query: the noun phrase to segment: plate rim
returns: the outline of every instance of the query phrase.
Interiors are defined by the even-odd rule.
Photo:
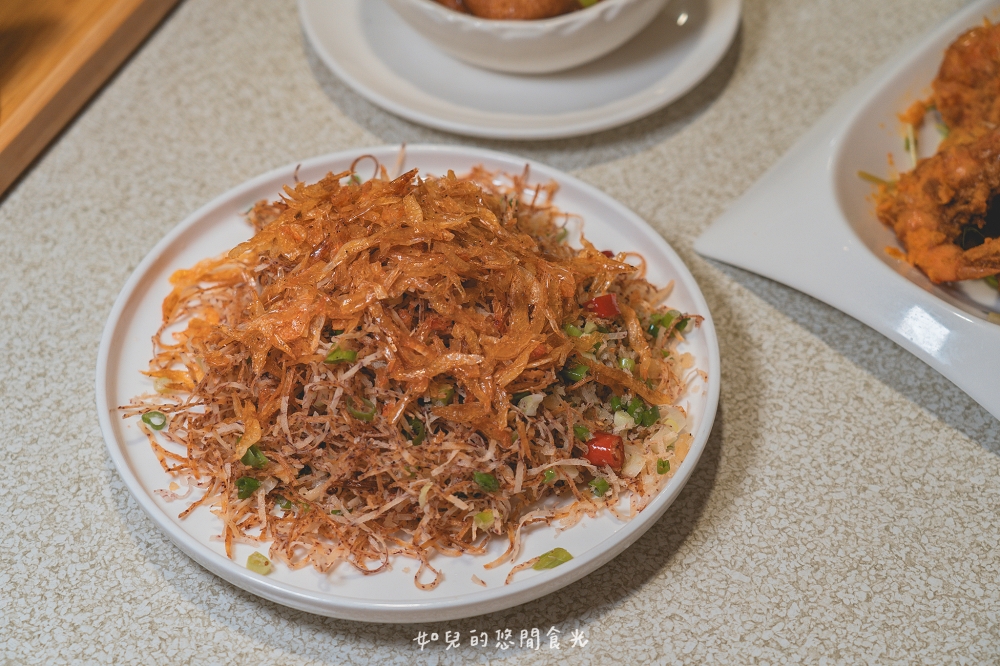
[[[718,407],[721,373],[718,339],[709,307],[693,274],[665,239],[638,215],[601,190],[551,166],[498,151],[462,146],[420,144],[406,147],[407,154],[451,155],[472,161],[485,159],[528,164],[543,177],[558,177],[560,184],[574,187],[637,224],[670,260],[669,270],[676,274],[705,318],[700,328],[708,351],[705,414],[697,429],[684,466],[644,511],[603,540],[615,539],[612,545],[599,551],[600,542],[583,554],[543,579],[531,578],[468,595],[443,597],[426,601],[391,602],[362,600],[313,591],[256,575],[202,543],[179,527],[143,488],[123,450],[126,445],[117,439],[111,417],[118,411],[109,404],[109,370],[113,361],[112,349],[122,318],[146,275],[180,237],[219,210],[253,190],[278,179],[286,179],[298,169],[311,169],[326,163],[349,160],[362,154],[395,154],[400,147],[391,145],[343,150],[283,165],[247,180],[221,193],[186,217],[155,244],[129,276],[116,299],[103,330],[97,360],[95,384],[98,416],[106,447],[119,474],[133,498],[164,535],[195,562],[230,583],[246,591],[279,604],[318,615],[368,622],[409,623],[458,619],[506,609],[544,596],[576,581],[599,568],[619,554],[656,523],[689,481],[710,437]]]
[[[681,98],[711,73],[728,51],[734,40],[742,20],[742,0],[703,0],[719,20],[718,33],[726,36],[718,49],[688,65],[691,71],[681,83],[669,92],[656,93],[654,89],[664,81],[659,79],[625,100],[646,100],[640,104],[634,103],[615,113],[602,113],[606,108],[623,103],[621,99],[584,111],[548,115],[497,113],[475,110],[475,115],[482,116],[482,121],[449,120],[394,100],[373,89],[349,72],[326,48],[311,20],[311,6],[323,0],[297,0],[300,24],[309,42],[324,65],[357,94],[387,111],[406,120],[441,131],[478,138],[522,141],[560,139],[595,133],[621,126],[647,116]],[[547,124],[533,126],[530,119],[545,117]],[[698,45],[708,40],[707,32],[699,38]],[[362,0],[336,0],[345,3],[356,4]],[[510,125],[498,126],[500,120],[506,120]]]

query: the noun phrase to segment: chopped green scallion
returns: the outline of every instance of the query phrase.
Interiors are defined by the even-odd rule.
[[[489,473],[481,472],[474,472],[474,479],[481,489],[487,492],[496,492],[499,488],[499,484],[495,476]]]
[[[236,484],[238,491],[238,498],[242,500],[250,497],[261,485],[257,479],[250,477],[242,477],[236,480]]]
[[[658,407],[654,405],[652,405],[642,412],[641,419],[637,419],[641,424],[642,426],[649,427],[656,423],[660,417],[660,413]]]
[[[445,406],[450,403],[455,394],[455,389],[452,385],[446,384],[434,386],[430,393],[430,398],[433,405],[438,406]]]
[[[253,552],[248,558],[246,567],[250,570],[261,575],[268,575],[272,570],[272,565],[269,559],[259,552]]]
[[[581,424],[573,425],[573,430],[576,437],[580,440],[585,442],[591,439],[591,435],[590,431],[586,426]]]
[[[612,396],[609,403],[611,410],[609,411],[614,412],[620,410],[622,404],[621,399],[617,396]]]
[[[670,464],[668,460],[664,459],[657,459],[657,473],[662,475],[668,473],[670,470]]]
[[[573,559],[573,557],[569,552],[562,548],[558,547],[541,555],[536,563],[531,567],[536,570],[542,570],[554,568]]]
[[[527,397],[531,395],[531,391],[521,391],[523,392],[518,392],[513,395],[511,399],[512,404],[518,404],[522,400]]]
[[[482,530],[487,530],[494,524],[494,515],[492,510],[485,510],[474,515],[474,522],[477,527]]]
[[[412,435],[410,438],[414,446],[418,446],[426,439],[426,429],[424,424],[418,417],[407,417],[406,421],[409,427],[410,432]]]
[[[592,487],[593,494],[597,497],[602,497],[607,493],[610,488],[608,481],[602,477],[598,477],[588,483]]]
[[[350,415],[362,421],[368,422],[372,422],[375,416],[376,408],[374,403],[364,398],[359,398],[365,409],[359,409],[354,406],[354,402],[351,396],[348,396],[345,401]]]
[[[543,474],[543,482],[547,484],[551,483],[555,481],[557,474],[552,468],[546,470]]]
[[[286,511],[290,511],[293,507],[292,502],[285,498],[278,495],[275,500],[278,505],[282,510]]]
[[[989,276],[983,279],[990,286],[995,289],[1000,290],[1000,282],[997,275]]]
[[[153,411],[144,413],[141,417],[142,422],[151,428],[156,431],[162,430],[165,426],[167,421],[167,417],[162,411]]]
[[[634,397],[628,404],[625,410],[632,418],[638,422],[642,418],[642,414],[644,410],[645,404],[642,399],[638,397]]]
[[[354,362],[358,355],[357,351],[339,348],[339,346],[335,346],[328,354],[324,360],[325,363]]]
[[[583,332],[580,328],[573,324],[566,324],[564,327],[564,331],[568,336],[576,338],[583,336]]]
[[[583,364],[577,364],[563,370],[563,376],[572,383],[581,381],[587,374],[589,370],[588,366]]]
[[[624,357],[619,359],[619,365],[621,369],[627,372],[633,372],[635,368],[635,361],[630,358]]]
[[[262,453],[257,444],[250,446],[241,458],[241,462],[245,465],[257,469],[261,469],[265,467],[269,461],[267,457]]]

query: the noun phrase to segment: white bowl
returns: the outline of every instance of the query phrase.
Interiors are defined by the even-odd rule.
[[[521,21],[483,19],[449,9],[432,0],[385,0],[415,30],[448,54],[479,67],[511,73],[530,74],[550,73],[570,68],[596,59],[620,46],[647,26],[665,6],[668,0],[603,0],[590,7],[548,19]]]

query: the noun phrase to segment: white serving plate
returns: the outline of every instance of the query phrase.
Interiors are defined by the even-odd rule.
[[[495,139],[552,139],[591,133],[615,127],[650,114],[682,96],[708,75],[726,52],[739,26],[741,0],[672,0],[661,15],[623,47],[598,60],[570,70],[547,75],[513,75],[479,69],[444,54],[405,23],[381,0],[298,0],[299,12],[304,32],[324,64],[356,92],[390,112],[417,123],[453,133]]]
[[[694,245],[699,253],[779,281],[825,302],[874,328],[940,372],[996,417],[1000,417],[1000,326],[987,320],[988,313],[1000,311],[1000,298],[981,281],[953,286],[933,285],[921,272],[885,253],[886,246],[900,247],[892,230],[885,227],[875,218],[871,185],[857,177],[859,169],[878,175],[888,175],[888,154],[900,170],[912,169],[912,161],[904,149],[898,115],[914,101],[928,97],[945,49],[959,34],[989,18],[1000,19],[1000,1],[989,0],[973,3],[879,68],[833,106],[789,152],[704,232]],[[930,122],[919,141],[923,157],[932,154],[937,142]]]
[[[233,561],[225,556],[222,542],[212,538],[221,532],[220,522],[208,510],[200,509],[183,521],[176,518],[189,502],[166,502],[153,491],[166,487],[171,479],[161,469],[146,440],[132,420],[122,421],[115,408],[151,388],[151,382],[138,372],[148,367],[152,337],[161,322],[161,302],[169,292],[168,276],[178,268],[189,267],[201,259],[220,254],[252,235],[242,215],[256,200],[276,198],[284,184],[293,182],[295,172],[306,182],[316,181],[328,172],[346,170],[358,155],[371,154],[390,167],[396,163],[399,147],[383,147],[322,156],[271,171],[225,193],[188,217],[155,246],[127,281],[109,316],[99,351],[96,388],[99,419],[111,457],[131,493],[157,526],[184,552],[211,572],[254,594],[297,609],[338,618],[378,622],[416,622],[448,620],[490,612],[527,602],[567,585],[606,563],[633,542],[661,516],[687,481],[707,442],[717,408],[720,376],[718,344],[711,316],[696,281],[670,246],[638,216],[597,189],[555,169],[501,153],[461,147],[415,146],[406,148],[405,168],[419,167],[426,175],[465,171],[476,165],[517,174],[530,162],[533,182],[557,181],[560,187],[556,200],[561,209],[582,215],[587,237],[600,248],[641,251],[648,261],[649,280],[660,285],[675,279],[676,286],[669,302],[675,308],[705,316],[702,326],[690,334],[685,348],[696,357],[696,367],[707,372],[707,383],[696,379],[681,402],[691,413],[694,439],[690,452],[663,490],[645,510],[626,523],[605,514],[560,533],[549,527],[529,530],[519,562],[561,545],[573,554],[575,559],[551,571],[522,571],[511,585],[503,585],[509,565],[487,571],[481,566],[505,550],[500,540],[494,540],[490,553],[481,557],[434,557],[432,563],[444,571],[444,580],[434,591],[420,591],[412,581],[418,563],[404,558],[395,559],[391,571],[367,577],[344,565],[325,576],[310,568],[292,571],[280,565],[266,578],[248,571],[244,565],[253,548],[237,544]],[[485,589],[470,581],[473,573],[488,583]],[[267,553],[266,544],[255,549]]]

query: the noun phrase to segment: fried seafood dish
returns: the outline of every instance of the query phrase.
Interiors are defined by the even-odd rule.
[[[931,103],[938,111],[949,131],[945,141],[946,145],[969,142],[997,130],[1000,126],[1000,24],[994,25],[987,23],[963,34],[948,48],[938,74],[932,85],[933,91]]]
[[[894,187],[884,187],[877,204],[877,215],[882,222],[892,227],[906,249],[908,259],[925,273],[932,282],[939,283],[988,277],[1000,273],[1000,205],[994,205],[1000,190],[1000,132],[993,131],[971,143],[952,146],[919,163],[913,171],[903,174]]]
[[[532,20],[549,18],[581,9],[595,4],[600,0],[435,0],[441,4],[457,11],[468,13],[481,18],[504,20]]]
[[[231,558],[235,542],[270,542],[270,556],[292,567],[312,566],[324,573],[344,562],[367,574],[386,570],[394,553],[418,559],[417,587],[432,589],[442,577],[429,560],[435,554],[484,553],[491,538],[506,539],[506,552],[486,567],[516,562],[522,528],[535,522],[567,526],[605,509],[625,519],[644,508],[684,459],[692,440],[684,410],[677,405],[695,362],[677,347],[702,318],[663,305],[671,290],[648,284],[640,255],[600,251],[581,237],[581,250],[566,243],[569,217],[552,206],[555,184],[528,187],[527,174],[508,178],[476,168],[468,176],[420,177],[416,171],[362,182],[353,170],[286,187],[279,201],[258,203],[247,215],[257,233],[227,254],[174,273],[148,372],[156,390],[121,408],[124,417],[141,417],[138,422],[163,467],[176,481],[159,494],[170,502],[192,496],[181,518],[203,505],[222,520],[222,539]],[[546,562],[529,561],[511,569],[554,566],[571,556],[558,548]]]
[[[922,270],[934,284],[980,278],[992,279],[1000,272],[1000,205],[1000,161],[1000,26],[986,23],[960,36],[947,50],[938,74],[932,85],[933,93],[929,101],[916,103],[901,116],[908,129],[906,143],[917,166],[894,182],[881,182],[876,197],[878,218],[893,229],[906,250],[907,261]],[[942,120],[940,127],[944,136],[937,153],[929,158],[917,160],[913,126],[920,125],[929,109],[936,109]]]

